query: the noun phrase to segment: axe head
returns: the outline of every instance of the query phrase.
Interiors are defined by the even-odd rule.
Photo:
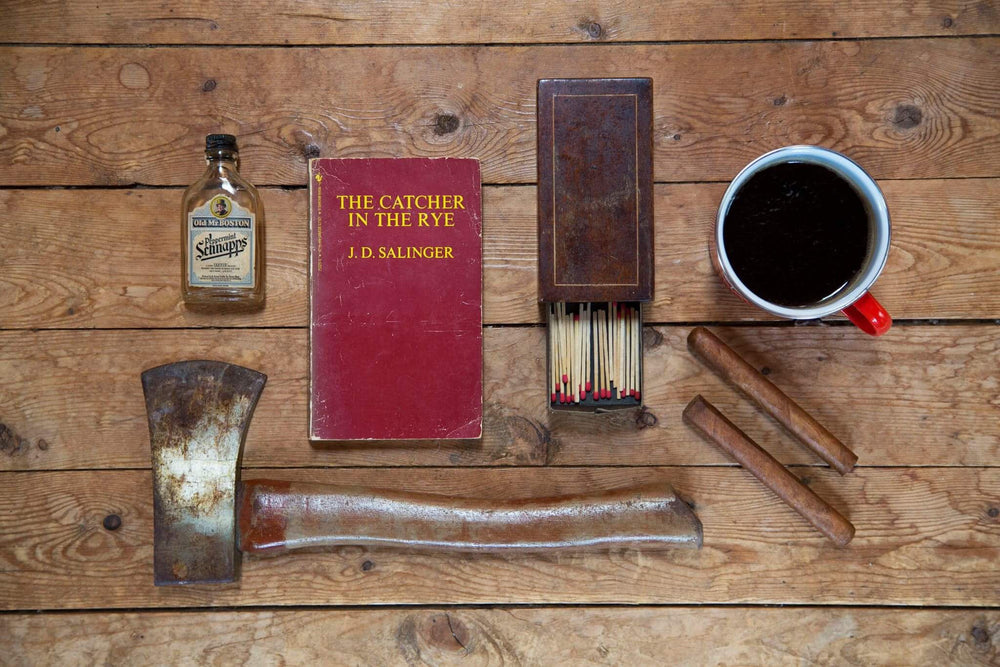
[[[182,361],[143,371],[142,377],[151,441],[154,500],[154,576],[156,585],[232,582],[237,576],[235,497],[241,451],[254,408],[266,381],[264,373],[218,361]]]

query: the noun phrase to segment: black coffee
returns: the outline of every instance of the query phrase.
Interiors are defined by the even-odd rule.
[[[821,166],[802,163],[786,163],[769,167],[755,174],[743,184],[733,200],[725,218],[723,236],[726,251],[733,270],[750,291],[768,301],[783,306],[806,306],[816,304],[844,289],[860,271],[866,259],[869,242],[869,216],[862,200],[852,187],[835,173]]]

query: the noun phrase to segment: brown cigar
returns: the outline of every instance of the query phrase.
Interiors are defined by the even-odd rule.
[[[683,413],[684,419],[727,453],[821,532],[839,546],[844,546],[852,540],[855,532],[854,526],[832,507],[806,486],[780,463],[747,436],[699,394],[688,404]]]
[[[753,400],[821,458],[843,475],[852,470],[857,462],[857,455],[847,447],[803,409],[716,336],[703,327],[697,327],[688,335],[688,346],[692,353],[719,376]]]

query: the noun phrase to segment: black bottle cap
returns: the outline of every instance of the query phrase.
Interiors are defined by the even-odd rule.
[[[237,146],[236,136],[229,134],[210,134],[206,136],[206,150],[228,150],[237,151]]]

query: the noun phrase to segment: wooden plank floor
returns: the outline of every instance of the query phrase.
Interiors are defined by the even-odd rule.
[[[586,3],[267,0],[154,3],[8,0],[0,17],[0,647],[1,664],[454,664],[996,664],[1000,659],[1000,85],[1000,7],[995,0],[817,1],[601,0]],[[506,498],[670,482],[695,508],[706,531],[702,550],[519,556],[451,556],[353,548],[245,561],[239,584],[158,589],[152,585],[152,502],[148,435],[138,373],[152,365],[201,356],[259,368],[270,376],[247,439],[244,474]],[[479,443],[382,443],[314,448],[306,440],[307,369],[306,162],[314,156],[443,156],[479,157],[484,174],[484,436]],[[655,301],[645,310],[646,409],[596,417],[547,413],[543,386],[544,336],[536,294],[534,81],[542,76],[649,76],[654,79]],[[870,340],[839,317],[800,326],[763,316],[728,293],[713,273],[707,249],[716,207],[729,178],[759,153],[796,142],[828,146],[856,159],[880,181],[893,214],[892,250],[875,292],[897,319],[888,336]],[[203,136],[216,130],[238,134],[246,176],[262,187],[268,218],[268,305],[261,313],[230,316],[188,313],[179,302],[176,216],[183,187],[200,175]],[[684,337],[697,323],[707,323],[860,454],[858,470],[840,478],[691,358]],[[857,525],[857,538],[840,550],[681,423],[680,410],[696,392],[707,397]],[[123,520],[116,531],[103,526],[112,513]]]

